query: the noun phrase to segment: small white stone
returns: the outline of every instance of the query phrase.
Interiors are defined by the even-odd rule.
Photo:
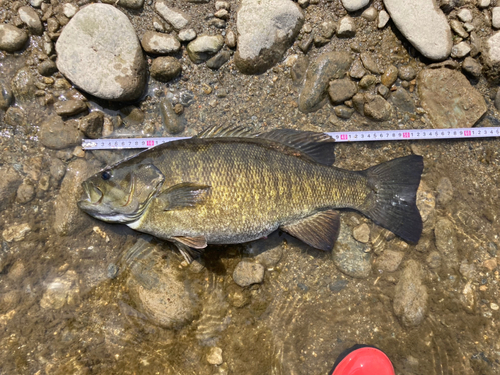
[[[490,37],[487,41],[488,51],[488,55],[490,59],[491,59],[493,63],[499,63],[500,61],[500,32],[497,32],[497,33]]]
[[[184,29],[179,32],[178,37],[182,42],[188,42],[195,39],[197,35],[194,29]]]
[[[456,45],[453,46],[451,52],[451,56],[454,58],[461,58],[466,56],[471,50],[471,48],[467,42],[462,41]]]
[[[475,28],[475,26],[473,24],[469,23],[464,23],[463,26],[466,31],[469,32],[473,31]]]
[[[463,22],[471,22],[472,20],[472,14],[470,10],[465,8],[463,9],[462,9],[458,12],[457,17]]]
[[[5,241],[9,242],[16,241],[14,242],[20,241],[24,239],[26,234],[31,231],[31,227],[27,223],[23,223],[25,224],[16,225],[9,227],[3,231],[2,235]]]
[[[363,8],[368,5],[369,1],[370,0],[342,0],[342,3],[345,9],[350,12],[354,12]]]
[[[497,311],[495,310],[499,310],[499,305],[495,303],[491,303],[490,306],[491,309]]]
[[[181,11],[168,6],[166,0],[159,0],[155,2],[155,10],[168,22],[176,29],[179,30],[185,28],[190,21],[190,17],[189,17]]]
[[[228,11],[224,9],[219,9],[221,10],[216,11],[214,15],[216,17],[224,20],[228,20],[229,19],[229,15]]]
[[[500,28],[500,7],[494,7],[492,10],[492,24],[493,28],[498,29]]]
[[[30,5],[35,8],[40,8],[43,1],[44,0],[30,0]]]
[[[362,243],[367,243],[370,239],[370,227],[365,223],[363,223],[353,229],[353,235],[354,239]]]
[[[478,4],[479,8],[486,8],[490,6],[491,0],[479,0]]]
[[[216,1],[215,6],[216,10],[224,9],[229,11],[230,10],[230,6],[228,2],[224,1]]]
[[[350,37],[354,36],[356,29],[354,21],[351,17],[347,16],[346,16],[341,19],[341,20],[339,24],[339,27],[337,31],[337,36],[342,37]]]
[[[212,347],[209,352],[207,356],[207,361],[209,364],[216,365],[221,365],[223,362],[222,353],[222,349],[218,347]]]
[[[75,5],[71,3],[65,3],[63,6],[63,13],[66,17],[71,18],[75,15],[78,10],[78,7]]]
[[[378,16],[378,23],[377,27],[381,29],[382,28],[384,28],[390,19],[390,17],[388,13],[384,10],[380,11],[380,12]]]
[[[373,21],[377,18],[378,14],[378,13],[377,9],[373,7],[368,7],[361,15],[362,17],[369,21]]]

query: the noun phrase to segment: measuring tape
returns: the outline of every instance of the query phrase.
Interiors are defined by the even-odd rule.
[[[483,128],[462,128],[440,129],[392,130],[364,131],[340,132],[325,132],[337,142],[383,141],[402,140],[437,140],[475,138],[479,138],[500,137],[500,127],[485,127]],[[168,142],[190,138],[188,137],[152,137],[150,138],[132,138],[98,139],[84,139],[81,147],[85,150],[126,149],[149,148]]]

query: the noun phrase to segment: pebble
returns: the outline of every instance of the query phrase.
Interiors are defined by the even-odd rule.
[[[2,177],[0,180],[0,210],[4,210],[9,204],[13,199],[19,186],[22,182],[22,179],[18,172],[13,168],[6,165],[0,166],[0,174]]]
[[[362,243],[368,243],[370,239],[370,227],[365,223],[362,224],[357,226],[353,229],[352,236],[358,241]]]
[[[457,17],[463,22],[471,22],[473,18],[472,15],[471,11],[469,9],[463,8],[465,9],[461,9],[457,14]]]
[[[352,65],[352,66],[349,72],[350,77],[354,78],[355,79],[360,79],[366,74],[366,70],[364,68],[362,63],[360,59],[356,59]]]
[[[54,278],[53,281],[48,284],[40,302],[40,306],[44,309],[60,309],[67,304],[69,305],[74,303],[79,293],[79,288],[77,282],[77,276],[76,272],[72,270],[68,270],[63,276]]]
[[[352,62],[351,55],[346,52],[326,52],[317,57],[315,61],[310,64],[307,70],[303,87],[299,95],[299,108],[302,112],[306,113],[315,111],[322,107],[326,102],[325,100],[327,92],[327,88],[331,80],[343,78],[346,74]]]
[[[97,139],[102,137],[103,128],[104,122],[104,113],[100,111],[93,111],[88,115],[79,119],[79,128],[84,134],[88,138],[93,139]]]
[[[433,251],[429,253],[430,254],[426,257],[426,261],[430,268],[432,269],[436,269],[440,267],[442,263],[441,254],[437,251]]]
[[[170,24],[177,30],[183,29],[188,25],[190,21],[190,17],[178,9],[172,8],[167,5],[167,1],[163,0],[157,0],[154,6],[156,11]]]
[[[384,250],[380,256],[376,259],[375,264],[376,268],[384,272],[395,272],[399,267],[404,257],[404,251]]]
[[[80,158],[73,161],[68,164],[64,178],[61,184],[60,191],[56,198],[54,203],[55,209],[55,217],[53,223],[53,227],[56,233],[62,236],[80,232],[95,222],[78,208],[77,203],[82,193],[81,183],[96,171],[87,164],[87,162]]]
[[[144,112],[139,108],[135,106],[131,105],[121,109],[122,119],[125,126],[137,126],[143,123],[145,116]]]
[[[329,20],[324,22],[320,25],[321,35],[322,37],[326,39],[331,39],[332,37],[335,33],[336,28],[336,24],[333,20]]]
[[[190,28],[188,29],[184,29],[180,31],[179,30],[178,36],[179,40],[183,42],[189,42],[195,39],[197,35],[195,30]]]
[[[484,8],[482,9],[489,7],[491,3],[491,0],[479,0],[478,3],[478,7],[480,8]]]
[[[359,88],[366,90],[368,89],[377,83],[377,77],[376,77],[373,75],[366,75],[360,80],[359,84]]]
[[[40,8],[43,2],[43,0],[30,0],[30,5],[35,8]]]
[[[404,88],[398,87],[395,91],[391,92],[390,101],[396,108],[398,111],[410,113],[415,113],[416,109],[415,102],[408,92]]]
[[[417,87],[422,106],[427,112],[434,128],[472,127],[483,115],[487,109],[486,103],[481,93],[474,88],[463,74],[457,71],[444,68],[438,69],[427,69],[420,72],[417,78]]]
[[[377,9],[372,6],[369,6],[361,15],[361,17],[365,18],[368,21],[374,21],[376,18],[377,20],[378,13]]]
[[[124,8],[135,9],[140,9],[143,7],[144,1],[145,0],[118,0],[118,5],[124,7]]]
[[[26,223],[22,223],[22,224],[13,225],[8,227],[4,230],[3,229],[2,235],[5,241],[10,242],[15,242],[22,241],[25,237],[31,230],[31,229],[30,225]]]
[[[82,139],[82,135],[76,127],[66,125],[60,116],[51,116],[41,124],[39,134],[39,141],[46,147],[59,150],[80,144]]]
[[[71,3],[65,3],[63,6],[62,10],[64,15],[68,18],[72,18],[78,11],[78,6],[75,5]]]
[[[226,21],[225,21],[221,19],[216,18],[212,18],[208,23],[209,28],[211,26],[212,26],[219,29],[224,29],[226,26]]]
[[[399,67],[398,71],[398,75],[401,80],[410,81],[416,78],[417,74],[416,70],[410,65],[404,65]]]
[[[56,72],[57,72],[57,67],[55,62],[49,59],[47,59],[39,64],[37,68],[38,72],[43,76],[50,76]]]
[[[349,276],[357,278],[365,278],[369,276],[371,272],[371,261],[372,255],[368,251],[370,247],[357,241],[351,236],[351,231],[349,227],[345,225],[342,225],[340,231],[339,236],[335,245],[332,251],[332,257],[334,264],[338,267],[340,271]]]
[[[434,228],[435,240],[436,247],[440,254],[447,268],[453,269],[458,267],[458,256],[457,247],[458,243],[456,235],[455,230],[451,221],[446,218],[440,218],[436,223]]]
[[[0,83],[0,109],[5,110],[7,110],[11,104],[13,100],[13,97],[12,92],[9,87],[5,85],[2,83]]]
[[[190,58],[194,63],[198,64],[207,60],[212,56],[216,54],[222,47],[224,43],[224,38],[220,35],[200,35],[194,40],[189,43],[186,48]]]
[[[451,57],[456,58],[462,58],[469,54],[471,50],[470,46],[467,42],[463,41],[453,46],[451,52]]]
[[[398,71],[397,67],[393,65],[389,65],[385,72],[382,74],[381,79],[381,83],[387,87],[390,88],[396,81],[398,77]]]
[[[230,52],[225,50],[221,50],[214,56],[208,60],[207,59],[206,65],[211,69],[217,70],[218,69],[227,62],[228,62],[231,56]]]
[[[350,12],[354,12],[359,10],[363,8],[369,4],[370,0],[342,0],[342,4],[347,11]]]
[[[43,26],[41,21],[36,11],[32,8],[28,6],[23,6],[19,8],[18,13],[21,20],[25,23],[32,34],[37,35],[42,35],[43,31]]]
[[[228,11],[230,10],[230,4],[228,2],[224,1],[216,1],[215,4],[215,9],[217,10],[224,9]]]
[[[354,113],[354,109],[346,106],[344,105],[339,105],[334,108],[334,112],[337,117],[344,119],[349,119],[352,115]]]
[[[161,119],[164,126],[167,131],[171,134],[176,134],[181,133],[184,129],[184,125],[176,114],[172,105],[167,98],[162,98],[159,103]]]
[[[380,74],[383,72],[376,61],[370,53],[362,53],[360,54],[361,62],[362,62],[364,67],[369,71],[374,74]]]
[[[380,96],[368,94],[370,95],[365,95],[364,115],[376,121],[385,121],[389,120],[392,114],[392,107],[390,103]]]
[[[264,277],[264,273],[265,269],[261,264],[247,261],[240,261],[236,267],[233,273],[233,279],[238,286],[245,287],[254,284],[263,282]]]
[[[451,29],[458,35],[462,38],[464,39],[469,37],[469,35],[467,31],[464,28],[461,22],[457,20],[451,20],[450,23]]]
[[[257,74],[262,73],[280,61],[298,34],[304,22],[304,15],[297,3],[287,0],[242,0],[237,13],[237,20],[238,46],[234,61],[238,69],[244,74]]]
[[[23,49],[27,42],[29,38],[28,34],[24,31],[12,25],[8,24],[0,24],[0,50],[8,52],[15,52]]]
[[[77,114],[89,110],[85,102],[81,100],[67,100],[65,101],[59,101],[54,104],[54,108],[56,113],[61,116],[72,116]]]
[[[380,85],[377,85],[377,93],[384,98],[387,99],[388,96],[390,92],[389,88],[382,84],[378,84]]]
[[[462,70],[466,73],[473,77],[478,78],[481,76],[482,72],[482,68],[481,64],[477,62],[474,58],[470,57],[466,57],[463,62],[462,65]]]
[[[423,271],[421,266],[416,260],[410,260],[406,265],[395,289],[393,305],[395,314],[399,317],[404,325],[408,327],[416,327],[424,320],[428,306],[428,295],[426,286],[422,282]]]
[[[146,83],[146,66],[141,47],[132,25],[126,15],[111,5],[95,3],[85,6],[66,25],[56,43],[57,59],[57,67],[68,79],[85,91],[101,99],[116,100],[132,100],[137,98],[141,95]]]
[[[215,17],[225,20],[228,20],[230,17],[229,12],[225,9],[221,9],[217,11],[214,14]]]
[[[340,38],[349,38],[354,36],[356,32],[356,26],[354,21],[353,18],[352,18],[348,16],[344,16],[340,21],[337,31],[337,36]]]
[[[447,177],[442,177],[439,181],[436,189],[437,193],[437,203],[441,205],[445,205],[447,204],[452,200],[453,196],[453,187],[451,182],[449,178]]]
[[[433,0],[409,0],[404,3],[398,0],[384,0],[385,7],[391,16],[391,18],[398,29],[413,46],[424,56],[432,60],[445,60],[450,54],[452,46],[452,37],[450,27],[447,19],[443,12],[438,8]]]
[[[218,347],[211,347],[208,354],[207,355],[207,361],[209,364],[216,365],[221,365],[223,362],[222,353],[222,349]]]
[[[379,12],[378,16],[378,20],[377,27],[380,29],[385,27],[390,19],[390,17],[388,13],[384,10],[383,10]]]
[[[165,57],[159,57],[154,59],[150,69],[150,73],[153,78],[158,81],[163,82],[167,82],[177,77],[181,74],[182,70],[182,66],[178,59],[173,57],[167,56]]]
[[[230,30],[226,32],[225,43],[227,46],[227,47],[232,48],[232,49],[236,47],[237,41],[236,34],[231,30]]]
[[[9,107],[5,113],[4,118],[5,123],[9,124],[9,125],[17,127],[22,126],[26,124],[26,117],[23,110],[21,108],[17,107]]]
[[[160,33],[151,31],[146,31],[143,36],[141,43],[144,50],[148,53],[162,55],[170,54],[176,52],[180,49],[181,45],[179,41],[173,36],[169,34]]]
[[[345,79],[334,80],[329,83],[328,93],[333,104],[341,104],[345,101],[353,97],[357,92],[357,87],[355,83],[348,78],[343,78]]]
[[[31,201],[35,196],[35,189],[32,183],[27,180],[25,180],[19,187],[16,194],[16,201],[21,204],[25,204]]]

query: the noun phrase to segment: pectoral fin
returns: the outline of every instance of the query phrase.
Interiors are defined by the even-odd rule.
[[[195,206],[202,203],[206,195],[210,188],[209,186],[199,185],[192,183],[182,183],[170,187],[158,195],[157,198],[164,206],[163,210],[167,211]]]
[[[198,249],[202,249],[206,247],[207,247],[207,242],[205,237],[203,236],[191,237],[180,236],[176,236],[178,237],[171,237],[175,240],[191,248]]]
[[[301,240],[312,247],[326,251],[331,251],[338,236],[340,228],[340,216],[337,210],[327,210],[315,214],[305,218],[295,223],[286,225],[281,227],[282,230]]]

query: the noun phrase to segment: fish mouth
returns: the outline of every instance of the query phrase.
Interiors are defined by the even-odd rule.
[[[104,197],[104,194],[102,190],[98,187],[91,183],[92,182],[85,181],[82,185],[84,192],[84,193],[79,203],[86,204],[98,205],[101,204]]]

